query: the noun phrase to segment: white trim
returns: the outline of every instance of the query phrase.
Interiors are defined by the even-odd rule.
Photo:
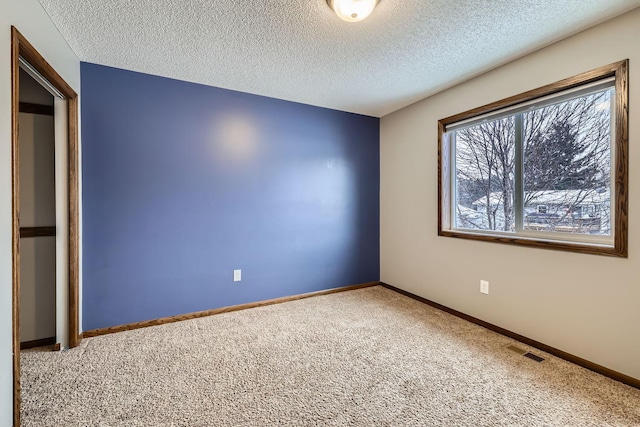
[[[54,104],[55,150],[55,182],[56,204],[56,342],[60,343],[62,348],[68,348],[69,344],[69,250],[68,169],[68,100],[55,98]]]
[[[559,232],[546,232],[524,231],[520,233],[494,230],[482,230],[459,228],[452,228],[450,231],[462,234],[492,237],[508,238],[532,241],[540,242],[565,243],[576,245],[591,247],[597,247],[610,248],[614,247],[614,241],[613,236],[601,236],[578,234]],[[558,238],[551,238],[557,234]]]

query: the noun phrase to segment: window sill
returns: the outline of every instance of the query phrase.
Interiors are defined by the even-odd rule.
[[[438,236],[451,237],[479,241],[499,243],[544,249],[560,250],[570,252],[626,258],[628,256],[626,246],[620,243],[611,245],[594,243],[574,242],[551,240],[545,240],[537,238],[529,238],[521,236],[511,235],[493,235],[469,232],[465,232],[450,230],[439,230]]]

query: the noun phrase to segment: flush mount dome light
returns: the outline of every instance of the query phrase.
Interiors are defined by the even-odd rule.
[[[341,19],[348,22],[357,22],[366,19],[372,12],[380,0],[327,0],[328,4]]]

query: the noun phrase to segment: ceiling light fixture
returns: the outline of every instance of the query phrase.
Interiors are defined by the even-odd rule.
[[[366,19],[372,12],[380,0],[327,0],[328,4],[338,17],[347,22],[357,22]]]

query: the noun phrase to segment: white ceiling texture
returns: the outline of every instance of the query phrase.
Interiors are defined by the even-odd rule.
[[[369,18],[359,23],[342,22],[323,0],[39,0],[80,60],[120,68],[361,114],[380,117],[469,78],[639,6],[640,0],[382,0]]]

